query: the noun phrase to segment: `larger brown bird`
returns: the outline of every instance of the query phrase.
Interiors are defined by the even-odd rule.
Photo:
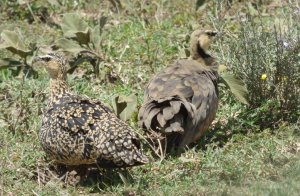
[[[218,104],[218,95],[217,84],[218,76],[217,72],[218,66],[213,57],[207,53],[207,51],[213,39],[216,37],[217,33],[213,31],[205,31],[197,30],[192,33],[190,43],[190,58],[183,60],[179,60],[174,63],[159,73],[150,81],[145,90],[144,97],[144,103],[139,111],[139,125],[148,130],[152,130],[161,133],[167,140],[167,151],[181,150],[188,145],[192,143],[197,142],[207,129],[216,115]]]
[[[46,110],[43,117],[42,126],[40,133],[40,140],[43,148],[48,156],[57,163],[69,166],[73,166],[85,164],[96,164],[101,167],[126,167],[144,164],[149,162],[148,158],[141,153],[139,141],[133,129],[119,119],[105,106],[99,101],[94,100],[74,95],[70,90],[66,81],[66,62],[63,56],[58,54],[50,53],[48,55],[37,57],[35,61],[40,61],[46,68],[50,76],[50,98]]]

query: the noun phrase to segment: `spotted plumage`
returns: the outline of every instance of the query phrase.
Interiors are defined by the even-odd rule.
[[[126,167],[144,164],[149,162],[148,158],[141,152],[139,141],[133,129],[114,115],[109,108],[108,108],[99,101],[80,97],[73,94],[68,87],[66,80],[66,61],[62,55],[50,53],[50,54],[36,58],[36,60],[42,63],[46,68],[50,76],[50,97],[44,115],[43,113],[42,127],[40,131],[40,140],[43,148],[48,156],[57,163],[68,165],[95,164],[101,167]]]
[[[145,89],[144,99],[144,103],[139,111],[139,125],[148,130],[152,130],[161,133],[167,140],[167,151],[179,150],[192,143],[197,142],[206,130],[214,118],[218,107],[218,98],[217,81],[218,77],[217,70],[218,66],[212,56],[207,53],[212,40],[216,37],[217,33],[213,31],[206,31],[196,30],[191,34],[190,49],[190,55],[189,59],[179,60],[157,74],[149,83]]]

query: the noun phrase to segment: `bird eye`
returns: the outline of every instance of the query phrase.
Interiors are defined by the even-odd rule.
[[[53,58],[49,57],[44,57],[43,60],[47,62],[48,62]]]
[[[209,36],[216,36],[217,34],[217,32],[212,31],[211,32],[207,32],[205,33]]]

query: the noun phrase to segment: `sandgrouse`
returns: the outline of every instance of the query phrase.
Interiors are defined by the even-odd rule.
[[[218,76],[217,72],[218,66],[213,57],[207,53],[207,51],[213,39],[216,37],[217,33],[213,31],[205,31],[197,30],[192,33],[190,43],[190,57],[187,59],[178,60],[152,78],[146,88],[144,94],[144,103],[139,111],[139,125],[148,130],[159,132],[166,140],[166,147],[167,151],[182,151],[183,148],[190,144],[197,142],[206,130],[216,115],[218,104],[218,93],[217,84]]]
[[[148,158],[141,153],[139,141],[133,129],[119,119],[104,105],[99,101],[81,97],[73,94],[68,87],[66,80],[66,61],[62,55],[55,53],[49,53],[48,55],[37,57],[34,62],[38,61],[48,70],[50,77],[50,97],[43,117],[41,130],[39,135],[42,146],[48,156],[57,163],[69,166],[74,166],[84,164],[96,164],[100,167],[109,168],[120,167],[127,167],[149,163]]]

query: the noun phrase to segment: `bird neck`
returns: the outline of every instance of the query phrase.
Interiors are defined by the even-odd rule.
[[[50,98],[49,103],[50,105],[57,104],[58,104],[61,99],[65,94],[69,94],[71,93],[70,91],[67,83],[66,80],[62,79],[51,79],[50,82]]]
[[[213,57],[211,55],[207,54],[205,50],[197,43],[198,44],[191,44],[190,51],[191,53],[191,57],[190,55],[189,59],[197,61],[202,64],[209,66],[215,63],[215,61]]]

